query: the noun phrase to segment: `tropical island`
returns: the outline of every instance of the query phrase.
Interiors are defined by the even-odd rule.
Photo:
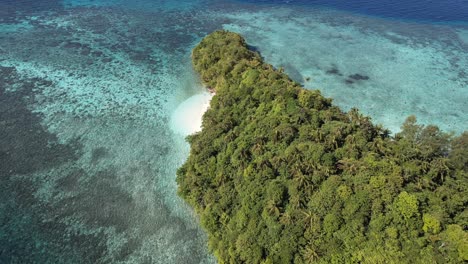
[[[190,157],[177,173],[180,194],[195,210],[208,234],[210,248],[220,263],[462,263],[468,261],[468,132],[457,135],[440,131],[437,126],[417,124],[415,116],[408,117],[399,133],[393,134],[353,108],[345,113],[317,90],[308,90],[289,78],[285,73],[264,62],[259,54],[249,49],[244,39],[238,34],[225,31],[216,31],[203,39],[194,49],[192,55],[193,65],[204,83],[216,92],[203,118],[203,130],[187,137],[191,147]]]

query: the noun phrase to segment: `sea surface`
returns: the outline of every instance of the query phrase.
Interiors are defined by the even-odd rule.
[[[190,50],[207,34],[218,29],[227,29],[243,34],[252,48],[260,52],[267,62],[284,69],[292,78],[310,89],[319,89],[345,110],[355,107],[396,133],[406,116],[414,114],[422,124],[435,124],[447,131],[458,133],[468,128],[468,0],[415,0],[411,1],[389,0],[245,1],[181,0],[177,1],[133,0],[0,0],[0,263],[216,263],[207,248],[205,234],[192,210],[177,196],[175,172],[188,156],[189,147],[182,135],[171,126],[171,116],[180,104],[191,97],[202,94],[204,90],[190,64]]]

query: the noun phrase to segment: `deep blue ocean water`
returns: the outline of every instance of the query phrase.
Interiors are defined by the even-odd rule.
[[[408,20],[432,23],[468,23],[468,0],[449,0],[445,1],[439,0],[416,0],[412,1],[386,0],[355,0],[351,1],[333,0],[260,0],[256,1],[250,0],[243,1],[258,4],[281,5],[294,5],[310,7],[322,6],[352,12],[358,14],[380,17],[390,19]]]
[[[267,62],[284,69],[294,79],[309,89],[319,89],[345,110],[356,107],[396,133],[406,116],[413,114],[424,124],[432,123],[455,133],[465,131],[468,124],[468,1],[458,0],[436,1],[376,1],[319,1],[183,0],[179,1],[133,0],[0,0],[0,263],[216,263],[206,244],[206,236],[192,211],[176,194],[175,172],[188,156],[189,147],[177,127],[171,126],[179,106],[205,91],[190,66],[190,50],[207,34],[220,28],[242,33],[252,47],[259,51]]]

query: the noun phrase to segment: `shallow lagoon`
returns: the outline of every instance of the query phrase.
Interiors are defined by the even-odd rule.
[[[248,42],[276,67],[283,67],[290,76],[308,88],[319,89],[343,108],[357,107],[395,132],[407,115],[414,114],[424,123],[434,123],[446,130],[462,131],[467,128],[468,76],[468,27],[462,23],[453,24],[434,24],[358,15],[354,13],[310,6],[219,1],[163,1],[156,3],[149,1],[66,1],[49,1],[48,5],[8,2],[0,15],[0,174],[0,243],[7,246],[0,249],[0,262],[80,263],[99,262],[126,263],[214,263],[214,259],[207,251],[205,236],[192,212],[176,194],[175,172],[187,156],[189,149],[183,135],[171,129],[171,117],[182,102],[204,92],[189,64],[191,48],[206,34],[222,27],[244,34]]]

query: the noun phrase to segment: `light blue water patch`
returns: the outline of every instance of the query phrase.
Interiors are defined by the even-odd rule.
[[[466,45],[468,45],[468,29],[463,29],[461,28],[457,30],[457,33],[461,41]]]
[[[451,27],[390,22],[360,17],[354,17],[336,12],[319,10],[304,12],[288,8],[271,8],[261,12],[242,12],[226,15],[234,21],[223,28],[244,34],[248,43],[256,46],[267,61],[277,67],[284,67],[286,72],[294,79],[308,88],[319,89],[328,97],[332,97],[337,104],[345,109],[357,107],[377,121],[397,132],[399,127],[407,116],[415,114],[422,123],[435,124],[446,130],[463,131],[468,123],[468,117],[465,113],[468,108],[468,48],[456,29]]]
[[[29,30],[33,27],[32,26],[28,21],[24,20],[19,23],[4,23],[0,28],[0,30],[2,34],[9,33],[14,33],[16,32]]]

